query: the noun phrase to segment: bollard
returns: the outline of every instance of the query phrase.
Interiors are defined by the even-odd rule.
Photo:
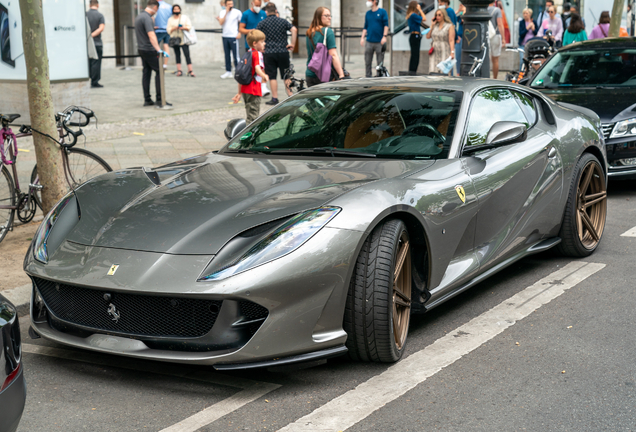
[[[168,110],[173,108],[166,105],[165,77],[163,65],[164,59],[164,54],[162,50],[158,58],[159,63],[159,76],[160,80],[161,98],[161,106],[156,107],[157,109],[161,109]]]

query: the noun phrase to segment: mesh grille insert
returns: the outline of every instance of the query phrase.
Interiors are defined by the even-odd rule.
[[[203,336],[211,330],[217,318],[222,302],[217,300],[206,300],[133,294],[94,289],[90,289],[34,278],[36,284],[49,310],[58,318],[67,322],[111,333],[116,333],[128,335],[193,338]],[[108,313],[110,305],[115,305],[115,313]],[[108,293],[113,297],[107,302],[103,296]],[[114,321],[114,315],[119,315],[119,319]]]

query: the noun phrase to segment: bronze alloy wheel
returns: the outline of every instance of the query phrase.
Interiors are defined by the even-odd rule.
[[[409,235],[404,222],[398,219],[383,221],[374,229],[365,241],[357,259],[348,294],[344,317],[343,326],[348,336],[346,342],[349,357],[356,361],[394,362],[400,359],[404,352],[407,339],[411,308],[411,245]]]
[[[594,160],[590,160],[584,167],[579,182],[577,191],[576,218],[578,236],[582,244],[586,249],[591,250],[595,249],[601,238],[604,229],[607,207],[607,196],[605,180],[605,176],[599,164]]]
[[[604,230],[607,207],[606,176],[602,166],[597,158],[589,153],[584,153],[577,163],[573,171],[573,179],[570,185],[562,223],[559,235],[562,241],[557,246],[557,251],[564,256],[577,257],[586,257],[593,253],[598,246]]]
[[[393,289],[393,315],[392,319],[394,340],[398,350],[401,350],[406,340],[410,318],[411,302],[411,256],[410,245],[407,232],[403,231],[400,238],[394,272]]]

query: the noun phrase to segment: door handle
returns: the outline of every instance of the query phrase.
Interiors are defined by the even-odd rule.
[[[557,151],[555,147],[551,147],[549,150],[548,154],[548,158],[551,159],[555,158],[556,157]]]

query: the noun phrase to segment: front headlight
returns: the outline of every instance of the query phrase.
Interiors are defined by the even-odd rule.
[[[33,250],[34,258],[38,261],[45,264],[48,263],[49,255],[48,257],[47,243],[52,229],[58,220],[60,215],[66,206],[73,200],[75,200],[75,196],[73,192],[70,192],[59,201],[44,218],[33,240]]]
[[[223,279],[249,269],[274,260],[288,254],[301,246],[330,221],[339,212],[341,208],[329,207],[324,207],[305,212],[293,217],[250,249],[233,263],[211,274],[201,277],[198,281],[207,281]]]
[[[622,121],[618,122],[613,129],[612,134],[611,132],[610,139],[615,138],[629,136],[636,136],[636,118],[631,118],[633,119],[629,119]]]

